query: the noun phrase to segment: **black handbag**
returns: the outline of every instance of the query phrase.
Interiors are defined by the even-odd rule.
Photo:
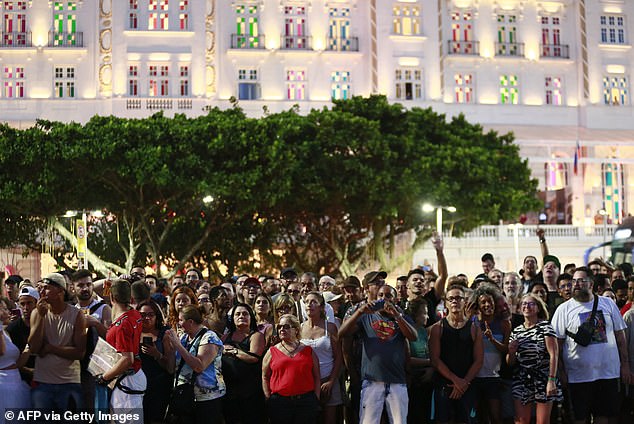
[[[174,387],[171,394],[166,414],[166,420],[173,421],[173,417],[180,417],[189,415],[194,412],[195,404],[195,395],[194,390],[197,373],[193,372],[190,379],[187,383],[177,384],[180,373],[185,364],[183,357],[179,363],[179,367],[174,379]],[[192,347],[195,347],[194,351],[197,352],[201,339],[207,330],[203,327],[186,350],[190,351]],[[168,417],[172,417],[172,419],[168,419]]]
[[[598,305],[598,296],[594,295],[593,309],[592,310],[591,315],[588,320],[582,323],[578,328],[576,333],[573,333],[567,330],[566,329],[566,334],[570,337],[579,345],[584,347],[588,346],[591,342],[595,327],[595,318]]]

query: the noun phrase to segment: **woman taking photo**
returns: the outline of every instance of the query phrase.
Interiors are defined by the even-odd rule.
[[[221,370],[221,361],[223,346],[222,342],[214,332],[203,326],[203,319],[201,310],[193,305],[187,305],[179,313],[178,323],[183,330],[183,336],[179,339],[174,330],[166,330],[165,339],[175,347],[176,355],[176,385],[194,383],[195,409],[188,415],[180,416],[182,422],[202,424],[212,422],[223,422],[221,399],[227,392]]]
[[[250,307],[246,304],[239,303],[232,310],[232,314],[229,323],[229,331],[223,339],[225,345],[222,360],[222,367],[227,389],[227,393],[223,400],[223,408],[226,424],[251,423],[261,423],[265,417],[264,410],[264,400],[261,383],[261,358],[264,351],[264,335],[257,331],[256,318]]]
[[[305,346],[299,342],[300,326],[298,318],[293,315],[287,314],[281,317],[278,326],[280,342],[271,348],[264,357],[262,368],[262,384],[265,397],[268,401],[268,413],[271,424],[306,424],[315,423],[319,406],[319,398],[321,390],[318,358],[309,346]]]
[[[179,318],[179,314],[183,309],[185,307],[189,305],[198,305],[198,300],[192,289],[184,285],[175,289],[172,294],[169,306],[168,324],[172,329],[176,331],[179,336],[183,333],[182,329],[178,326]]]
[[[165,332],[170,327],[164,326],[163,316],[157,304],[152,301],[145,301],[136,306],[143,320],[141,339],[141,351],[140,356],[142,365],[142,369],[146,376],[147,382],[147,388],[143,399],[144,417],[146,423],[162,422],[169,400],[173,379],[173,373],[175,353],[173,346],[163,341]]]
[[[550,417],[553,401],[561,400],[561,390],[557,376],[558,345],[555,332],[548,320],[547,308],[544,302],[535,295],[530,293],[523,296],[520,305],[521,310],[525,320],[523,324],[514,329],[511,335],[507,360],[510,365],[518,364],[514,369],[512,392],[514,399],[516,417],[515,422],[519,424],[527,424],[531,422],[531,413],[532,405],[536,403],[536,424],[546,424],[550,422]]]
[[[342,361],[342,354],[339,344],[336,324],[327,322],[325,312],[325,300],[319,292],[310,292],[305,298],[307,319],[301,326],[301,343],[312,348],[319,361],[321,388],[320,398],[322,405],[322,411],[319,422],[326,423],[336,423],[337,407],[342,404],[341,388],[339,384],[339,378]]]

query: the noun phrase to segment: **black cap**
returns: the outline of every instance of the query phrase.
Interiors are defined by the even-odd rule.
[[[387,277],[387,273],[383,271],[373,271],[366,274],[363,279],[363,285],[366,286],[372,283],[379,277],[384,279]]]
[[[361,286],[360,280],[355,276],[354,275],[347,277],[344,281],[341,287],[351,287],[360,288]]]

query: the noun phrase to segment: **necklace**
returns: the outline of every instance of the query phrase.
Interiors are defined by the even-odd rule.
[[[283,349],[291,356],[296,352],[300,345],[300,343],[296,343],[298,344],[291,350],[288,349],[285,345],[283,341],[280,343]]]

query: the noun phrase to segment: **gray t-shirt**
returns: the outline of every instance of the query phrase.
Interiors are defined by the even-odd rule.
[[[396,321],[377,312],[372,314],[365,314],[359,319],[358,323],[362,337],[362,358],[361,373],[362,379],[367,380],[387,383],[406,384],[406,358],[405,339]]]

